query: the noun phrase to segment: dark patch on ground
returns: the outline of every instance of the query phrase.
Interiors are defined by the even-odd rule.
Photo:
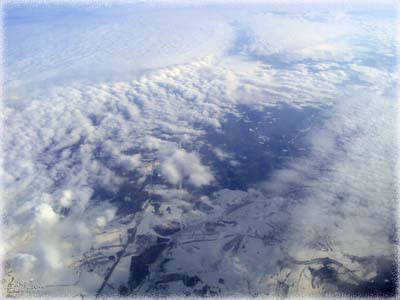
[[[155,283],[156,286],[166,283],[172,282],[175,281],[182,281],[182,283],[187,287],[193,288],[191,287],[193,287],[198,283],[202,281],[196,276],[190,276],[183,274],[173,273],[163,275],[161,279],[156,282]]]
[[[162,236],[169,236],[180,231],[181,230],[180,225],[178,222],[171,222],[171,223],[163,225],[158,225],[153,228],[154,231],[158,234]]]
[[[309,147],[303,138],[320,110],[312,107],[300,109],[283,104],[278,107],[267,108],[260,110],[255,110],[248,107],[240,107],[241,117],[230,115],[220,129],[208,128],[204,140],[208,143],[199,150],[203,159],[203,163],[212,167],[217,178],[219,188],[239,189],[245,190],[252,185],[262,180],[266,180],[272,171],[282,167],[284,162],[307,154]],[[229,156],[222,159],[217,156],[214,151],[217,147]]]
[[[132,183],[129,182],[122,185],[113,199],[112,202],[118,206],[117,214],[121,216],[126,216],[142,210],[143,205],[149,197],[149,194],[140,187],[134,182]]]
[[[131,261],[129,278],[128,283],[129,289],[132,293],[143,281],[150,273],[149,269],[149,265],[155,262],[156,260],[166,248],[169,245],[166,243],[161,243],[154,245],[143,251],[140,255],[131,257]]]
[[[333,264],[325,262],[321,268],[317,269],[310,267],[309,268],[312,278],[312,286],[315,288],[320,287],[329,289],[323,292],[343,294],[354,297],[393,297],[396,295],[397,285],[397,266],[395,262],[385,259],[380,259],[376,262],[378,267],[377,274],[376,276],[369,280],[362,280],[358,279],[347,282],[340,278],[344,271],[339,269]],[[362,263],[374,263],[372,260],[366,260]],[[336,291],[332,291],[330,287],[335,287]],[[354,283],[351,281],[357,281]]]
[[[234,253],[236,253],[238,250],[242,242],[244,237],[243,235],[239,235],[228,242],[224,244],[223,248],[222,249],[224,252],[231,251]]]
[[[379,260],[377,275],[369,281],[364,281],[360,282],[357,286],[353,287],[346,291],[344,291],[346,294],[359,296],[360,297],[365,297],[369,296],[374,297],[393,297],[397,295],[398,285],[397,281],[398,275],[398,270],[397,263],[393,261],[385,259]]]

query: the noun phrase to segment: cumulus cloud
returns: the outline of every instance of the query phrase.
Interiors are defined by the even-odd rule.
[[[60,205],[67,208],[71,206],[72,202],[72,191],[68,190],[64,191],[62,196],[60,200]]]
[[[22,274],[27,274],[31,275],[31,272],[37,260],[34,256],[30,255],[31,254],[20,253],[15,256],[11,261],[11,265],[12,267],[17,273]]]
[[[309,247],[317,236],[324,236],[339,244],[337,252],[349,251],[358,255],[382,254],[391,247],[388,234],[392,225],[381,221],[390,218],[394,159],[394,147],[390,140],[393,133],[393,102],[385,96],[394,84],[395,75],[384,66],[369,65],[370,57],[376,51],[389,58],[393,51],[393,24],[389,21],[345,14],[264,12],[265,7],[231,8],[179,8],[172,5],[164,10],[145,6],[138,10],[131,7],[126,11],[117,6],[106,12],[99,8],[86,8],[90,18],[67,16],[63,25],[54,18],[39,22],[36,15],[28,22],[18,23],[16,18],[7,19],[7,85],[10,91],[4,104],[4,202],[6,214],[6,256],[14,273],[31,274],[39,281],[51,284],[70,283],[74,292],[93,291],[101,282],[101,275],[87,275],[81,260],[94,248],[114,246],[123,241],[124,226],[130,222],[117,214],[120,197],[136,200],[136,195],[125,195],[125,190],[141,189],[163,198],[159,210],[170,220],[209,222],[199,207],[213,207],[219,219],[223,209],[237,201],[265,197],[258,191],[223,191],[220,198],[198,197],[196,207],[191,207],[190,189],[210,185],[219,188],[213,167],[200,153],[208,131],[221,131],[228,116],[241,116],[241,106],[261,108],[285,103],[294,107],[328,107],[332,110],[320,128],[312,128],[309,135],[310,157],[300,158],[274,173],[271,179],[257,188],[277,198],[265,199],[276,216],[269,216],[276,224],[289,223],[292,244],[285,247],[289,252],[316,256],[315,248]],[[289,212],[281,204],[289,199],[285,194],[293,184],[307,191],[307,196]],[[155,207],[147,207],[140,228],[142,233],[149,232],[150,225],[163,222]],[[245,256],[242,261],[223,261],[228,270],[251,275]],[[270,225],[261,224],[263,208],[257,204],[246,212],[257,212],[252,224],[265,229]],[[222,161],[228,159],[235,168],[234,154],[215,148],[213,153]],[[70,80],[82,67],[88,80],[76,82]],[[9,8],[10,16],[29,14],[26,9]],[[28,93],[21,87],[30,82],[35,87],[48,86]],[[377,239],[387,250],[368,250]],[[235,235],[253,226],[241,225],[232,230]],[[348,246],[356,236],[363,249]],[[338,204],[338,190],[346,194],[345,200]],[[40,47],[50,39],[55,47]],[[48,8],[49,16],[56,14],[58,8]],[[372,46],[360,43],[367,35]],[[366,226],[351,225],[353,221],[370,224]],[[329,170],[319,177],[318,171],[325,168]],[[85,275],[80,284],[76,284],[81,273]],[[368,122],[371,115],[378,116],[373,122]],[[110,73],[117,81],[103,76]],[[204,267],[193,262],[193,269]],[[246,218],[238,213],[237,219]],[[96,79],[94,73],[102,74]]]
[[[393,261],[396,247],[394,237],[396,229],[396,217],[394,211],[396,204],[396,162],[398,158],[395,140],[396,105],[391,98],[382,97],[365,88],[358,96],[351,96],[340,102],[332,109],[322,125],[311,130],[307,136],[312,147],[307,157],[290,162],[285,168],[275,171],[271,179],[263,184],[263,188],[277,197],[284,194],[294,198],[293,207],[289,210],[287,243],[284,244],[291,256],[299,260],[305,261],[326,255],[346,265],[351,265],[355,273],[365,275],[372,266],[378,267],[372,261],[367,265],[353,265],[348,257],[392,257]],[[373,113],[383,117],[370,118]]]
[[[43,203],[38,207],[36,208],[36,212],[35,219],[39,224],[44,225],[54,225],[58,220],[58,216],[54,211],[50,205],[45,203]]]
[[[110,80],[123,78],[129,80],[133,76],[148,70],[188,62],[193,59],[212,53],[222,53],[227,46],[230,34],[230,27],[224,22],[220,22],[218,14],[209,9],[196,10],[183,7],[179,8],[164,6],[162,10],[157,9],[152,5],[144,5],[140,3],[105,6],[101,5],[51,5],[27,3],[19,6],[9,3],[5,8],[7,19],[6,33],[8,41],[5,48],[7,58],[5,66],[7,73],[7,81],[10,88],[19,93],[23,90],[29,94],[38,87],[45,88],[43,81],[65,81],[68,77],[70,82],[79,78],[86,81],[93,81],[99,78]],[[59,23],[58,18],[52,16],[62,16],[63,23]],[[128,111],[134,116],[137,111]],[[27,30],[31,35],[24,35]],[[43,15],[47,16],[43,23]],[[62,75],[58,70],[63,69]]]
[[[61,272],[73,257],[89,249],[93,240],[93,233],[108,226],[114,218],[116,209],[99,214],[91,205],[91,200],[98,189],[107,191],[105,201],[110,201],[124,183],[128,183],[130,179],[127,174],[139,174],[138,182],[144,183],[146,176],[151,176],[157,162],[161,163],[160,170],[168,182],[175,184],[186,183],[195,187],[211,184],[213,177],[210,168],[202,164],[200,156],[194,151],[189,152],[178,148],[178,143],[189,144],[204,134],[203,130],[195,128],[194,124],[206,122],[210,127],[215,125],[209,120],[221,118],[227,111],[234,110],[234,102],[228,100],[218,103],[221,99],[219,91],[227,85],[222,76],[226,70],[222,67],[215,69],[211,68],[213,58],[205,58],[190,64],[157,71],[132,83],[115,83],[90,86],[75,86],[68,88],[56,88],[49,94],[43,94],[40,101],[32,101],[25,107],[5,107],[5,149],[6,161],[4,168],[7,178],[5,205],[7,210],[8,236],[20,236],[9,243],[7,251],[11,253],[28,252],[39,260],[37,265],[48,266],[49,270],[38,271],[37,277],[47,281],[45,273],[56,269],[59,275],[53,274],[53,281],[61,280],[65,273]],[[205,70],[210,78],[204,81],[202,74]],[[126,113],[132,106],[136,115]],[[78,222],[84,215],[86,219]],[[25,241],[22,245],[20,239]]]
[[[356,96],[352,90],[349,96],[326,112],[322,121],[309,129],[306,138],[310,151],[303,156],[288,160],[284,167],[276,169],[268,180],[247,191],[222,189],[208,197],[200,197],[196,200],[206,206],[205,212],[194,209],[179,216],[179,221],[185,225],[180,234],[173,236],[179,242],[163,257],[170,260],[166,265],[166,272],[149,279],[150,284],[162,279],[165,273],[177,273],[183,269],[189,274],[195,274],[208,285],[215,284],[216,278],[202,274],[217,274],[225,279],[221,293],[229,293],[233,290],[241,294],[316,295],[341,292],[340,281],[356,288],[360,282],[372,283],[373,277],[385,274],[387,282],[394,279],[385,273],[385,265],[378,260],[395,261],[396,245],[395,235],[396,229],[396,175],[397,148],[395,138],[396,103],[389,97],[382,97],[365,86]],[[327,279],[325,274],[320,276],[317,271],[327,269],[338,275],[337,282]],[[169,293],[179,292],[186,288],[168,285]],[[174,210],[184,210],[175,203]],[[378,117],[371,121],[370,116],[376,113]],[[280,290],[283,283],[285,291]]]
[[[210,171],[209,167],[202,165],[200,160],[198,156],[194,153],[188,153],[182,149],[175,149],[170,152],[163,153],[164,158],[162,159],[161,168],[161,172],[171,184],[180,184],[186,181],[193,186],[198,187],[208,184],[213,180],[213,176]]]

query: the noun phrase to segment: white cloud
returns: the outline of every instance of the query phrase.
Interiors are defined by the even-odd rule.
[[[42,82],[70,82],[79,79],[92,81],[99,78],[108,80],[123,79],[130,80],[132,75],[138,75],[149,70],[187,62],[210,53],[223,53],[229,40],[230,26],[219,20],[219,15],[210,9],[202,9],[166,7],[162,10],[157,9],[152,5],[145,5],[141,3],[134,5],[112,5],[108,7],[101,5],[77,5],[65,6],[39,4],[32,8],[31,3],[20,6],[8,5],[5,12],[9,17],[5,32],[8,42],[5,48],[7,59],[5,64],[8,85],[17,93],[21,93],[23,89],[28,95],[38,88],[45,88],[47,84]],[[128,110],[133,117],[137,114],[136,110]],[[59,16],[53,19],[53,15]],[[44,20],[43,15],[47,16]]]
[[[182,149],[174,149],[171,151],[167,151],[162,153],[161,172],[170,183],[175,184],[180,184],[186,181],[193,186],[198,187],[211,183],[213,179],[210,169],[206,166],[202,165],[200,160],[198,156],[194,153],[188,153]]]
[[[33,256],[29,254],[21,253],[15,256],[11,261],[11,265],[14,270],[20,274],[24,274],[28,276],[32,276],[31,271],[32,271],[37,260],[34,256]]]
[[[35,220],[41,225],[51,226],[57,223],[59,218],[50,205],[45,203],[43,203],[38,207],[36,209],[36,213]]]
[[[306,13],[265,13],[257,7],[220,9],[214,8],[178,9],[172,6],[167,11],[152,9],[122,11],[120,6],[105,12],[98,8],[87,9],[91,20],[68,17],[62,25],[55,19],[10,25],[5,34],[16,33],[7,43],[13,49],[7,51],[7,86],[12,88],[4,106],[4,203],[6,211],[6,255],[14,272],[21,274],[30,272],[40,281],[58,284],[78,280],[77,269],[71,268],[83,254],[99,244],[101,231],[114,230],[119,234],[126,229],[118,222],[117,209],[110,200],[124,184],[132,184],[132,180],[141,185],[158,171],[167,182],[175,186],[171,188],[163,184],[145,186],[146,191],[161,196],[164,201],[160,207],[165,217],[191,224],[198,221],[202,224],[220,216],[227,205],[243,199],[264,198],[258,191],[223,191],[215,198],[199,197],[197,201],[213,208],[215,214],[207,215],[191,205],[189,188],[217,184],[213,169],[200,154],[199,148],[209,143],[204,138],[207,130],[220,130],[228,115],[241,116],[240,105],[258,108],[285,103],[294,107],[330,107],[332,114],[317,128],[312,128],[309,139],[312,150],[309,158],[297,159],[284,169],[276,171],[272,179],[262,187],[275,197],[265,199],[269,207],[260,207],[262,200],[237,213],[236,220],[248,220],[233,229],[232,233],[241,234],[256,227],[267,231],[266,218],[281,226],[283,219],[291,229],[286,249],[301,258],[320,255],[309,245],[321,236],[336,243],[333,254],[349,251],[358,255],[384,254],[392,248],[387,238],[392,225],[383,220],[390,218],[393,174],[395,152],[390,140],[393,135],[394,112],[392,100],[382,97],[395,82],[395,76],[381,66],[366,66],[361,58],[374,52],[390,56],[393,43],[393,24],[389,21],[379,21],[363,16],[354,17],[346,14]],[[255,274],[274,263],[273,259],[282,256],[278,248],[266,248],[271,259],[255,265],[255,253],[249,252],[240,259],[222,258],[223,272],[251,275],[251,266],[256,266]],[[305,186],[308,194],[299,205],[284,207],[289,185]],[[143,233],[163,218],[154,215],[155,207],[146,209],[146,221],[140,226]],[[100,278],[89,274],[76,289],[93,290]],[[212,149],[220,160],[231,159],[235,154]],[[89,80],[76,83],[71,79],[82,69]],[[346,193],[347,201],[337,205],[335,195],[339,191]],[[98,190],[107,191],[98,202],[91,201]],[[199,261],[193,260],[192,269],[205,267]],[[328,163],[329,169],[320,176],[318,171]],[[357,45],[367,36],[371,45]],[[119,81],[108,80],[104,74],[113,74]],[[377,241],[384,246],[382,251],[372,246]],[[362,247],[356,248],[350,245],[355,238]],[[244,287],[242,282],[232,280],[232,286]],[[55,47],[40,47],[50,40]],[[220,240],[217,248],[205,247],[214,251],[224,246]],[[29,81],[40,91],[29,90]],[[235,46],[239,53],[227,55]],[[355,77],[369,84],[351,81]],[[41,90],[42,81],[50,85]],[[233,168],[239,164],[232,160]],[[262,215],[267,211],[275,215]],[[138,176],[133,179],[126,174]]]
[[[315,243],[329,247],[332,256],[346,260],[344,256],[349,254],[362,257],[379,256],[392,256],[395,248],[392,240],[395,229],[395,217],[393,213],[396,199],[395,184],[395,169],[397,157],[395,141],[395,103],[390,99],[365,90],[356,96],[349,97],[337,103],[321,127],[315,128],[309,132],[311,151],[306,158],[296,160],[288,164],[287,168],[276,171],[271,179],[264,186],[268,192],[273,192],[278,195],[293,191],[299,198],[290,213],[290,221],[289,252],[299,260],[311,259],[321,255],[315,248]],[[372,115],[376,116],[371,120]]]
[[[68,190],[65,190],[60,200],[60,205],[67,208],[71,206],[73,197],[72,195],[72,191]]]
[[[185,225],[180,233],[174,236],[177,243],[163,258],[171,260],[165,265],[166,271],[149,279],[149,284],[160,280],[165,273],[176,273],[183,269],[189,274],[196,274],[205,284],[214,285],[218,277],[223,277],[222,293],[236,292],[243,295],[268,293],[280,295],[282,284],[287,288],[285,296],[313,295],[319,296],[328,292],[337,292],[335,284],[311,274],[310,269],[319,270],[325,257],[333,262],[329,267],[338,272],[339,279],[355,285],[360,280],[370,280],[379,274],[380,264],[376,257],[395,260],[396,243],[393,238],[396,228],[396,183],[395,172],[397,157],[395,139],[396,104],[392,98],[381,97],[366,87],[356,93],[351,91],[352,97],[343,98],[327,112],[322,122],[308,131],[307,139],[311,148],[308,155],[288,161],[285,168],[276,170],[264,186],[246,191],[235,190],[220,190],[209,197],[199,197],[198,202],[204,201],[209,208],[205,214],[193,208],[183,215],[176,212],[182,210],[177,199],[186,199],[175,195],[168,198],[168,205],[174,209],[181,223]],[[168,292],[175,293],[186,291],[185,287],[167,284]],[[319,285],[311,285],[319,280]]]
[[[104,228],[106,225],[106,221],[105,217],[101,216],[99,217],[97,217],[96,220],[96,225],[101,228]]]

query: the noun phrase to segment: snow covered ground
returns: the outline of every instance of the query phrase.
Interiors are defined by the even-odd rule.
[[[396,43],[397,9],[393,3],[332,5],[326,2],[302,4],[199,2],[138,2],[133,3],[85,4],[7,4],[3,5],[5,41],[2,157],[3,239],[3,291],[10,296],[51,296],[180,295],[297,296],[338,294],[383,296],[394,294],[396,283],[397,173],[396,83],[398,79]]]

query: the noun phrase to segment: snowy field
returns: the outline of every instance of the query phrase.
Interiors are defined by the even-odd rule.
[[[4,86],[2,139],[3,265],[3,294],[10,297],[57,296],[215,296],[394,296],[397,284],[397,133],[396,122],[398,110],[396,86],[398,80],[396,32],[399,20],[395,1],[333,3],[321,2],[279,4],[275,1],[260,1],[246,4],[236,1],[147,1],[52,4],[38,3],[3,3],[4,57]]]

